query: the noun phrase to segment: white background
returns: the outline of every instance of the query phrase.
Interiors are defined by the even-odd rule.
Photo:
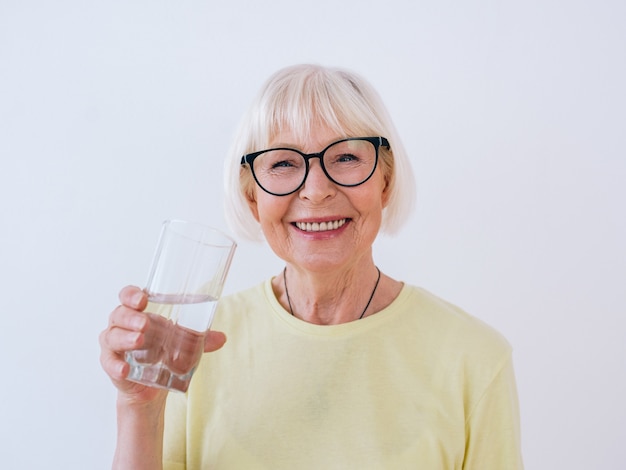
[[[375,85],[388,105],[411,156],[418,184],[419,206],[403,232],[395,238],[381,238],[375,247],[377,264],[399,280],[421,285],[497,327],[513,344],[522,412],[523,445],[527,469],[618,469],[626,463],[626,248],[626,64],[626,3],[620,0],[442,1],[383,0],[221,1],[56,1],[0,0],[0,285],[3,307],[0,335],[0,467],[10,469],[104,469],[110,466],[115,434],[115,391],[99,367],[97,338],[117,300],[117,292],[125,283],[143,284],[162,219],[173,217],[202,221],[226,228],[222,213],[222,160],[239,118],[266,76],[283,66],[303,62],[343,66],[363,74]],[[228,293],[254,284],[279,271],[281,264],[264,245],[241,242],[227,287]]]

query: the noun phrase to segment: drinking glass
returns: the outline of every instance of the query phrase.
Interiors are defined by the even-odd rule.
[[[144,334],[145,340],[141,348],[126,353],[126,360],[131,367],[128,379],[148,386],[184,392],[188,389],[190,381],[203,353],[205,335],[211,324],[217,303],[220,297],[236,246],[231,238],[217,229],[200,224],[178,220],[164,221],[145,290],[149,302],[145,311],[149,317],[149,325]]]

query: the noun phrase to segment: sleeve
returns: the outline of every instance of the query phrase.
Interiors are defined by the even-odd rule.
[[[521,449],[519,406],[516,384],[511,355],[498,372],[476,404],[470,412],[466,422],[466,443],[465,456],[463,470],[523,470],[523,465]]]
[[[170,392],[167,399],[165,414],[165,421],[163,451],[163,470],[186,470],[186,421],[187,399],[186,395],[174,392]]]

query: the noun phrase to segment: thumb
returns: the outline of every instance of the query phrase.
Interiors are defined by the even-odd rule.
[[[226,335],[222,332],[208,330],[205,337],[204,352],[212,352],[217,350],[221,348],[225,344],[226,340]]]

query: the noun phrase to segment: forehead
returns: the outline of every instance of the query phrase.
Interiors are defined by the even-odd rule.
[[[289,128],[278,131],[273,135],[268,144],[271,147],[288,147],[297,149],[308,153],[320,151],[327,146],[332,143],[347,137],[354,137],[350,135],[347,135],[345,131],[333,129],[327,126],[314,126],[305,132],[299,131],[295,131]]]

